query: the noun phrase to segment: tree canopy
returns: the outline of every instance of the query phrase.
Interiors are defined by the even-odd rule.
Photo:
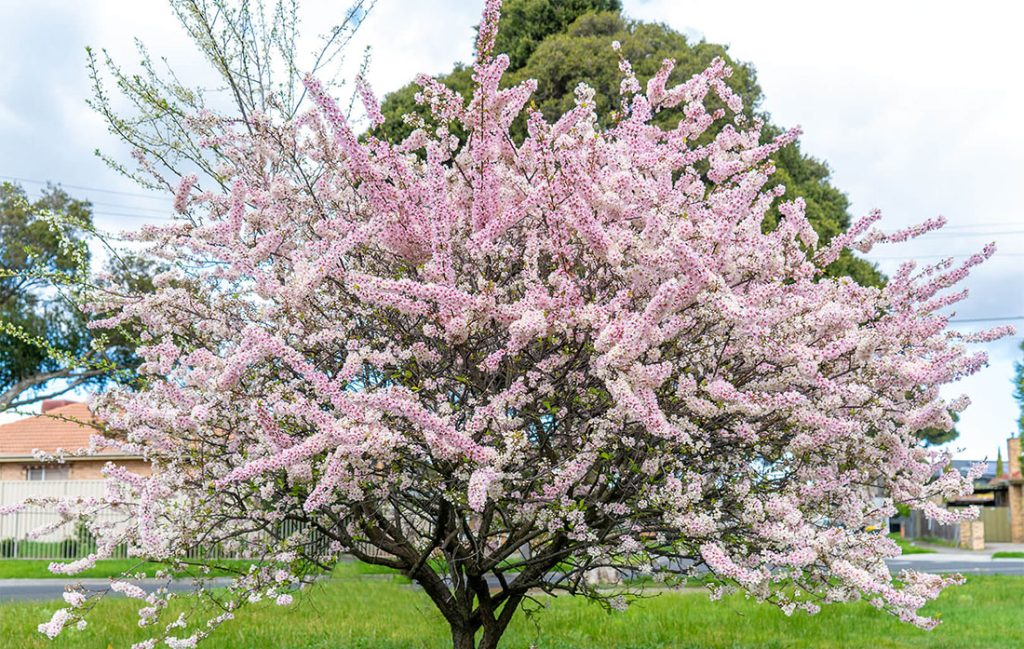
[[[4,182],[0,187],[0,410],[27,405],[100,379],[100,371],[76,366],[68,360],[89,355],[91,336],[85,326],[86,320],[67,298],[55,289],[55,281],[80,271],[82,255],[89,255],[79,230],[72,230],[64,240],[47,217],[58,215],[87,227],[91,224],[91,205],[87,202],[73,198],[57,187],[47,187],[38,199],[30,201],[22,187]]]
[[[521,0],[505,3],[502,10],[501,27],[495,42],[495,51],[505,53],[510,59],[509,70],[518,70],[525,66],[534,52],[548,37],[562,33],[580,16],[588,13],[612,11],[617,12],[622,10],[620,0]]]
[[[680,82],[704,70],[715,57],[724,59],[734,71],[727,83],[744,101],[744,113],[751,118],[758,117],[768,122],[762,134],[766,141],[782,132],[760,108],[763,98],[753,65],[733,60],[724,46],[703,41],[692,42],[666,25],[630,20],[623,16],[617,2],[532,0],[510,0],[503,9],[502,28],[494,51],[508,53],[511,62],[504,82],[508,87],[527,79],[537,79],[537,89],[532,100],[549,120],[574,107],[574,90],[581,81],[596,89],[595,100],[599,126],[608,127],[619,113],[620,55],[610,47],[613,41],[621,43],[621,55],[630,62],[641,83],[647,83],[667,57],[677,62],[671,80]],[[802,152],[796,141],[773,156],[778,170],[770,183],[786,185],[787,195],[805,199],[807,217],[825,242],[850,227],[849,200],[831,183],[828,165]],[[427,111],[414,100],[419,87],[414,82],[385,97],[381,110],[386,122],[374,132],[395,143],[409,134],[413,128],[401,119],[407,112],[427,118]],[[864,285],[879,285],[884,279],[873,265],[845,250],[829,269],[831,276],[849,275]],[[460,64],[437,80],[466,97],[473,91],[472,68]],[[682,119],[681,108],[663,109],[652,120],[661,127],[671,128]],[[525,137],[525,120],[520,120],[511,130],[514,139]],[[766,215],[766,227],[774,227],[779,215],[774,209]],[[716,124],[699,141],[706,144],[718,132]],[[713,98],[708,107],[713,110],[722,106]],[[534,27],[523,26],[527,20],[538,20]]]

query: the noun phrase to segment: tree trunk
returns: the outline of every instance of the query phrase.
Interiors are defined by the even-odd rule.
[[[476,629],[471,629],[467,627],[457,627],[453,626],[451,630],[453,641],[453,649],[497,649],[500,638],[502,633],[495,630],[491,632],[485,630],[480,639],[479,644],[476,644],[475,633]]]
[[[491,630],[485,629],[477,649],[497,649],[500,638],[503,633],[503,629],[498,631],[497,629]]]
[[[475,629],[468,627],[460,627],[452,625],[451,629],[453,641],[453,649],[476,649],[475,638]]]

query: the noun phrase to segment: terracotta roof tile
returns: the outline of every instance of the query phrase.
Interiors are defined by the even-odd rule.
[[[86,403],[73,403],[50,410],[45,414],[18,420],[0,425],[0,456],[28,456],[36,449],[51,453],[60,448],[67,450],[74,450],[88,446],[90,436],[96,434],[96,430],[85,424],[95,421]]]

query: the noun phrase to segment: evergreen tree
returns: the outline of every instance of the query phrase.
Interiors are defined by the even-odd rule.
[[[734,70],[727,84],[743,99],[746,116],[766,120],[765,142],[782,131],[760,107],[763,97],[753,64],[735,61],[724,46],[703,41],[693,42],[664,24],[627,20],[617,3],[598,0],[510,0],[505,3],[496,51],[509,54],[510,66],[503,85],[512,86],[528,78],[538,81],[532,102],[550,119],[562,114],[574,106],[574,90],[582,80],[594,88],[600,125],[608,126],[619,116],[620,54],[631,63],[642,84],[653,76],[667,57],[677,62],[669,83],[682,81],[705,69],[716,56],[724,59]],[[801,197],[807,202],[806,215],[823,242],[850,227],[849,199],[829,181],[831,172],[825,163],[802,152],[798,141],[773,156],[778,169],[771,183],[786,185],[788,198]],[[414,82],[385,97],[381,110],[386,120],[374,133],[392,143],[405,138],[413,129],[402,117],[411,113],[429,121],[429,111],[414,100],[420,89]],[[864,285],[882,285],[884,278],[873,265],[845,250],[829,269],[830,276],[850,276]],[[473,90],[472,69],[460,63],[449,73],[437,78],[467,98]],[[683,118],[680,107],[659,111],[653,123],[671,128]],[[525,120],[521,119],[512,129],[513,140],[525,138]],[[774,209],[767,215],[765,227],[772,228],[780,215]],[[699,143],[709,142],[720,129],[716,125],[700,138]],[[619,53],[611,49],[613,40],[621,44]],[[712,100],[709,109],[722,107]]]

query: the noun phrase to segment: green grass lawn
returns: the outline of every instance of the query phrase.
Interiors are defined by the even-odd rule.
[[[66,575],[58,575],[49,571],[50,560],[21,559],[1,559],[0,564],[0,579],[31,579],[54,578],[68,579]],[[134,573],[143,572],[150,577],[163,567],[156,563],[141,563],[136,560],[121,559],[97,560],[97,566],[74,576],[78,578],[104,578],[120,576],[127,571]],[[379,566],[375,566],[355,561],[343,561],[338,564],[333,574],[339,577],[345,577],[378,574],[397,574],[394,570]],[[251,562],[244,560],[222,560],[210,571],[210,576],[229,576],[247,571]],[[183,578],[197,573],[176,573]]]
[[[918,546],[911,541],[900,537],[898,534],[889,534],[889,538],[896,542],[901,549],[903,555],[922,554],[928,554],[937,552],[934,549]]]
[[[993,553],[992,558],[995,559],[999,558],[1010,559],[1020,559],[1024,558],[1024,552],[1016,551],[1000,551]]]
[[[2,559],[0,563],[0,579],[19,579],[56,578],[67,579],[66,575],[56,575],[49,571],[48,566],[54,561],[31,559]],[[150,576],[163,567],[159,564],[151,563],[141,563],[137,560],[123,559],[100,560],[94,567],[75,576],[81,578],[102,578],[118,576],[127,571],[144,572]],[[245,571],[251,565],[249,561],[226,560],[220,563],[220,567],[211,570],[211,575],[224,575],[233,574],[232,571]],[[188,576],[187,572],[180,576]]]
[[[950,547],[955,548],[959,547],[957,542],[952,540],[934,537],[925,536],[914,539],[915,542],[923,543],[931,545]]]
[[[541,598],[547,607],[530,617],[520,615],[506,636],[503,647],[522,649],[535,645],[539,649],[796,649],[1008,649],[1024,646],[1024,616],[1020,615],[1024,578],[997,576],[971,576],[965,586],[950,589],[926,610],[945,621],[936,631],[926,632],[900,623],[866,605],[831,606],[815,617],[799,613],[789,618],[770,606],[754,604],[738,596],[711,603],[701,591],[666,592],[634,605],[625,613],[607,613],[596,605],[568,598]],[[447,628],[429,600],[420,591],[395,578],[367,578],[358,564],[343,566],[332,581],[315,586],[285,609],[271,604],[252,605],[223,627],[202,648],[219,649],[443,649],[450,646]],[[135,607],[127,600],[103,601],[90,617],[90,625],[83,633],[71,629],[53,643],[34,631],[60,605],[55,603],[12,603],[0,605],[0,647],[37,648],[120,648],[146,637],[136,625]]]

